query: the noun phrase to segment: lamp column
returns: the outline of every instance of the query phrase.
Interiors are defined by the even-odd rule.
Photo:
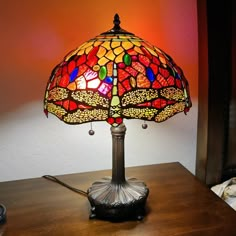
[[[112,183],[116,184],[120,184],[125,183],[125,163],[124,154],[125,156],[124,149],[124,141],[126,130],[126,128],[124,124],[123,123],[117,127],[111,127],[112,141]]]
[[[112,141],[112,177],[105,177],[98,181],[94,182],[87,192],[88,194],[88,199],[91,205],[91,211],[90,218],[98,218],[109,219],[113,221],[122,220],[129,218],[135,218],[139,220],[143,219],[145,212],[145,204],[149,193],[149,189],[147,188],[146,184],[140,181],[135,178],[125,178],[124,155],[124,141],[126,130],[125,126],[123,123],[116,127],[111,127]]]

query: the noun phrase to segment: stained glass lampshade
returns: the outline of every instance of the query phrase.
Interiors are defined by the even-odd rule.
[[[120,26],[119,16],[116,14],[114,18],[114,28],[89,40],[67,54],[62,61],[53,69],[46,88],[44,103],[44,110],[47,116],[49,111],[67,124],[79,124],[96,121],[107,121],[111,126],[113,152],[112,177],[105,178],[92,184],[88,191],[88,196],[91,206],[91,217],[121,219],[128,217],[135,217],[141,220],[145,213],[145,205],[149,192],[146,184],[136,179],[125,178],[124,157],[124,139],[126,128],[124,124],[124,119],[140,119],[148,121],[162,122],[180,112],[186,113],[191,106],[188,83],[180,67],[176,65],[170,56],[157,47],[127,31],[123,30]]]

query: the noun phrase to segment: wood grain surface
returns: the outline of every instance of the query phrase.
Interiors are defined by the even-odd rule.
[[[126,168],[126,177],[135,177],[145,182],[149,188],[150,192],[147,202],[147,216],[141,221],[110,222],[97,219],[89,219],[90,206],[87,198],[69,190],[62,186],[42,178],[38,178],[6,182],[0,182],[0,202],[6,206],[7,210],[7,223],[0,226],[0,236],[23,236],[46,235],[87,236],[85,235],[98,236],[125,236],[129,235],[154,236],[202,236],[215,235],[219,236],[223,235],[232,236],[236,235],[236,212],[204,185],[197,180],[191,173],[177,162],[173,163]],[[86,191],[94,181],[111,174],[111,170],[56,176],[61,180],[72,186]]]

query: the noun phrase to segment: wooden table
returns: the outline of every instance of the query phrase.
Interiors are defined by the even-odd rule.
[[[128,168],[126,170],[126,177],[133,176],[145,182],[151,191],[147,201],[147,216],[141,221],[130,221],[114,223],[97,219],[89,219],[90,206],[87,198],[57,184],[42,178],[38,178],[6,182],[0,183],[0,202],[6,206],[7,210],[7,223],[0,226],[0,236],[23,236],[46,235],[85,236],[83,235],[100,236],[113,235],[118,236],[122,235],[161,236],[188,236],[223,235],[231,236],[236,235],[236,212],[210,190],[196,179],[194,176],[179,163],[171,163],[167,164],[162,164]],[[59,179],[75,187],[86,191],[94,181],[111,174],[109,170],[59,176]]]

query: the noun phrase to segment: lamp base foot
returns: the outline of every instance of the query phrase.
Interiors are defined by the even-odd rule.
[[[145,205],[149,192],[149,190],[144,183],[134,178],[130,178],[123,182],[118,184],[113,182],[112,181],[111,177],[105,177],[99,181],[97,181],[89,188],[87,192],[89,201],[91,205],[91,210],[90,219],[98,218],[107,220],[116,221],[121,221],[130,219],[141,220],[145,217]]]

